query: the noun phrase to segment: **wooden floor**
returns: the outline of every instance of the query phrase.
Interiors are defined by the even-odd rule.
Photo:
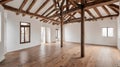
[[[89,45],[85,45],[85,55],[87,55],[83,58],[80,58],[80,45],[78,44],[69,43],[65,43],[63,48],[61,48],[60,49],[59,44],[49,44],[38,46],[31,48],[22,50],[9,53],[6,56],[6,60],[1,63],[0,62],[0,67],[120,67],[120,51],[116,48],[112,47]]]

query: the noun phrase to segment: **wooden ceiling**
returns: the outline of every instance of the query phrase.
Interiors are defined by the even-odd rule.
[[[27,15],[31,16],[29,17],[31,18],[36,17],[36,19],[40,19],[40,21],[42,21],[46,23],[59,24],[60,24],[60,10],[56,8],[56,3],[54,2],[55,0],[44,0],[43,1],[41,4],[38,4],[38,1],[42,1],[41,0],[19,0],[22,1],[22,2],[19,7],[16,8],[15,6],[9,6],[13,4],[9,4],[13,2],[14,2],[14,1],[16,0],[1,0],[0,3],[1,4],[3,5],[6,10],[8,10],[12,11],[16,13],[16,15],[22,14],[23,17]],[[85,2],[86,2],[84,6],[85,6],[85,20],[87,21],[101,19],[108,17],[112,17],[120,15],[119,14],[119,6],[120,5],[116,4],[119,0],[85,0]],[[64,24],[68,23],[79,22],[81,21],[80,17],[81,11],[81,7],[80,9],[81,4],[81,0],[56,0],[58,3],[63,1],[63,7],[62,5],[63,11],[64,23]],[[36,4],[41,5],[39,6],[38,7],[36,11],[34,8],[34,7]],[[24,7],[27,5],[28,7],[27,6],[26,10],[24,10]],[[28,4],[26,4],[30,1],[32,2]],[[31,10],[34,10],[32,13]],[[40,12],[42,13],[39,13]],[[113,12],[115,13],[112,13]]]

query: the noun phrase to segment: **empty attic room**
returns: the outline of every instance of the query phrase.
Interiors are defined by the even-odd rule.
[[[120,4],[120,0],[0,0],[0,67],[120,67],[120,15],[119,17],[120,8],[119,10]]]

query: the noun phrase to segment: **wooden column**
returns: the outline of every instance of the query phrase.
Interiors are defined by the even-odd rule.
[[[85,51],[84,47],[85,41],[84,43],[85,38],[84,35],[85,37],[85,33],[84,29],[85,31],[84,27],[84,23],[85,11],[84,7],[85,1],[86,0],[81,0],[81,5],[82,3],[81,8],[81,57],[84,57],[85,56],[85,52],[84,49]]]
[[[64,22],[63,17],[63,5],[65,1],[66,0],[62,0],[62,2],[58,2],[55,0],[54,0],[56,7],[55,5],[56,9],[58,5],[60,12],[60,24],[61,30],[60,28],[61,32],[61,39],[60,44],[61,42],[61,49],[63,46],[63,26]],[[57,5],[56,6],[56,4],[57,4]]]
[[[61,24],[60,22],[61,32],[61,42],[60,40],[61,44],[61,49],[63,46],[63,23],[64,25],[63,18],[63,12],[62,14],[63,10],[62,6],[61,4],[60,11],[60,16]]]

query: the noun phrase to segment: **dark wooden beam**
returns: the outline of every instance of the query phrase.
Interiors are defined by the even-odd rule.
[[[47,15],[44,15],[47,17],[52,13],[57,10],[55,9],[51,10]]]
[[[35,13],[36,15],[47,3],[51,0],[46,0],[39,8]]]
[[[76,7],[77,7],[77,4],[73,1],[75,0],[69,0],[70,3]]]
[[[81,25],[80,23],[81,27],[81,57],[84,57],[85,55],[85,50],[84,52],[85,48],[84,50],[85,46],[84,48],[85,42],[85,19],[84,21],[85,13],[85,0],[81,0],[81,5],[82,3],[81,8]]]
[[[97,1],[88,3],[85,5],[85,9],[88,9],[100,6],[112,4],[119,1],[120,0],[101,0]],[[63,11],[63,15],[69,14],[75,12],[76,12],[81,8],[76,7],[74,8],[68,10],[70,11]],[[55,14],[57,15],[50,16],[49,18],[60,16],[60,14]]]
[[[48,11],[54,7],[54,4],[50,6],[42,15],[45,15]]]
[[[102,16],[100,12],[97,8],[96,6],[95,8],[93,8],[96,12],[99,17],[103,17]]]
[[[66,11],[69,11],[69,0],[66,0],[66,6],[67,4],[66,8]]]
[[[119,14],[119,9],[116,8],[111,6],[107,6],[115,12],[115,13]]]
[[[51,0],[46,0],[37,10],[35,13],[36,15],[43,7],[44,9],[45,5]],[[31,18],[33,17],[32,15]]]
[[[95,1],[85,4],[86,9],[88,9],[100,6],[112,4],[119,1],[120,0],[93,0]]]
[[[79,8],[77,7],[75,8],[69,9],[69,11],[63,11],[63,15],[70,14],[79,10]],[[51,16],[48,18],[56,17],[60,16],[60,13],[56,14],[52,16]]]
[[[114,4],[109,4],[111,5],[107,5],[111,7],[111,9],[112,9],[117,13],[119,13],[119,6]]]
[[[14,0],[0,0],[0,4],[5,4],[12,1]]]
[[[107,15],[111,15],[111,14],[108,9],[104,6],[102,6],[102,7],[107,14]]]
[[[95,18],[95,16],[88,10],[84,10],[93,18]]]
[[[28,0],[24,0],[19,9],[19,11],[23,11],[22,10],[27,2],[28,2]],[[19,13],[20,12],[16,12],[17,16]]]
[[[61,42],[61,49],[63,46],[63,26],[64,22],[63,17],[63,5],[65,1],[66,0],[62,0],[62,2],[61,3],[57,3],[58,6],[60,11],[60,19],[61,23],[60,21],[61,33],[61,39],[60,44]]]
[[[94,19],[93,18],[85,19],[85,21],[90,21],[97,19],[95,20],[106,18],[116,17],[120,15],[118,14],[114,14],[116,15],[110,15],[99,17],[97,17]],[[81,18],[75,18],[73,19],[66,20],[64,23],[66,24],[69,23],[81,22]]]
[[[36,2],[38,0],[33,0],[32,2],[26,11],[27,12],[29,12],[32,8]]]
[[[23,10],[19,11],[19,9],[11,7],[7,5],[3,5],[3,7],[7,10],[14,11],[12,12],[17,12],[25,14],[32,16],[33,16],[41,18],[48,20],[50,20],[54,22],[58,22],[56,23],[60,22],[49,18],[48,18],[44,16],[38,15],[33,13],[27,12]]]

